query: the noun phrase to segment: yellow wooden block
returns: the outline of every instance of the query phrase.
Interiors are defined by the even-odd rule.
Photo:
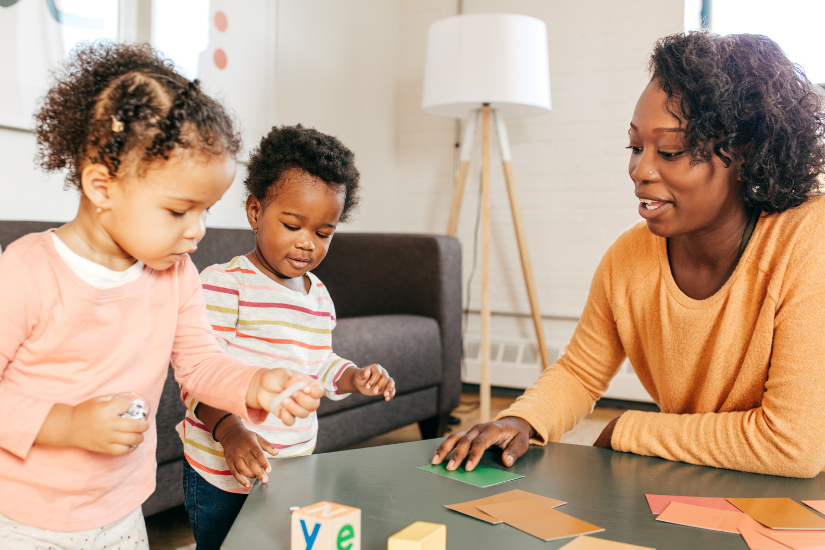
[[[360,550],[360,526],[361,513],[360,509],[324,501],[292,511],[291,522],[291,550]]]
[[[446,550],[446,526],[442,524],[438,524],[418,521],[413,523],[404,529],[393,535],[388,540],[388,550]]]

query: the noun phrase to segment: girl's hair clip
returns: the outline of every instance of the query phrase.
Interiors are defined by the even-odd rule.
[[[118,133],[124,130],[124,124],[123,122],[118,120],[113,116],[112,117],[112,126],[111,128],[113,133]]]

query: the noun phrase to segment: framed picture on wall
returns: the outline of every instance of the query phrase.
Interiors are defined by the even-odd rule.
[[[0,92],[0,126],[25,130],[33,129],[33,116],[42,97],[48,89],[50,72],[64,63],[70,50],[80,42],[101,39],[118,40],[118,1],[104,0],[0,0]]]

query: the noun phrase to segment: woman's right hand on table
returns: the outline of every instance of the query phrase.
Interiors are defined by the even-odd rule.
[[[452,450],[452,455],[446,469],[452,471],[457,469],[466,458],[465,470],[470,471],[475,468],[486,450],[493,446],[499,446],[503,450],[502,460],[505,466],[509,467],[528,450],[530,437],[536,433],[531,425],[525,420],[517,417],[504,417],[496,421],[479,424],[466,432],[460,432],[450,435],[437,449],[432,460],[433,465],[440,464]]]

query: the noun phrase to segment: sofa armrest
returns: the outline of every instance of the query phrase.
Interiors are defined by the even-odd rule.
[[[461,385],[460,381],[462,316],[461,295],[461,250],[459,241],[452,237],[438,235],[406,234],[354,233],[342,232],[335,235],[327,257],[313,272],[325,283],[334,302],[337,314],[340,318],[388,314],[407,314],[431,317],[437,320],[441,330],[443,375],[438,409],[444,414],[459,404]]]
[[[42,232],[52,228],[58,228],[67,222],[50,222],[30,221],[0,220],[0,246],[4,251],[14,241],[30,233]]]

